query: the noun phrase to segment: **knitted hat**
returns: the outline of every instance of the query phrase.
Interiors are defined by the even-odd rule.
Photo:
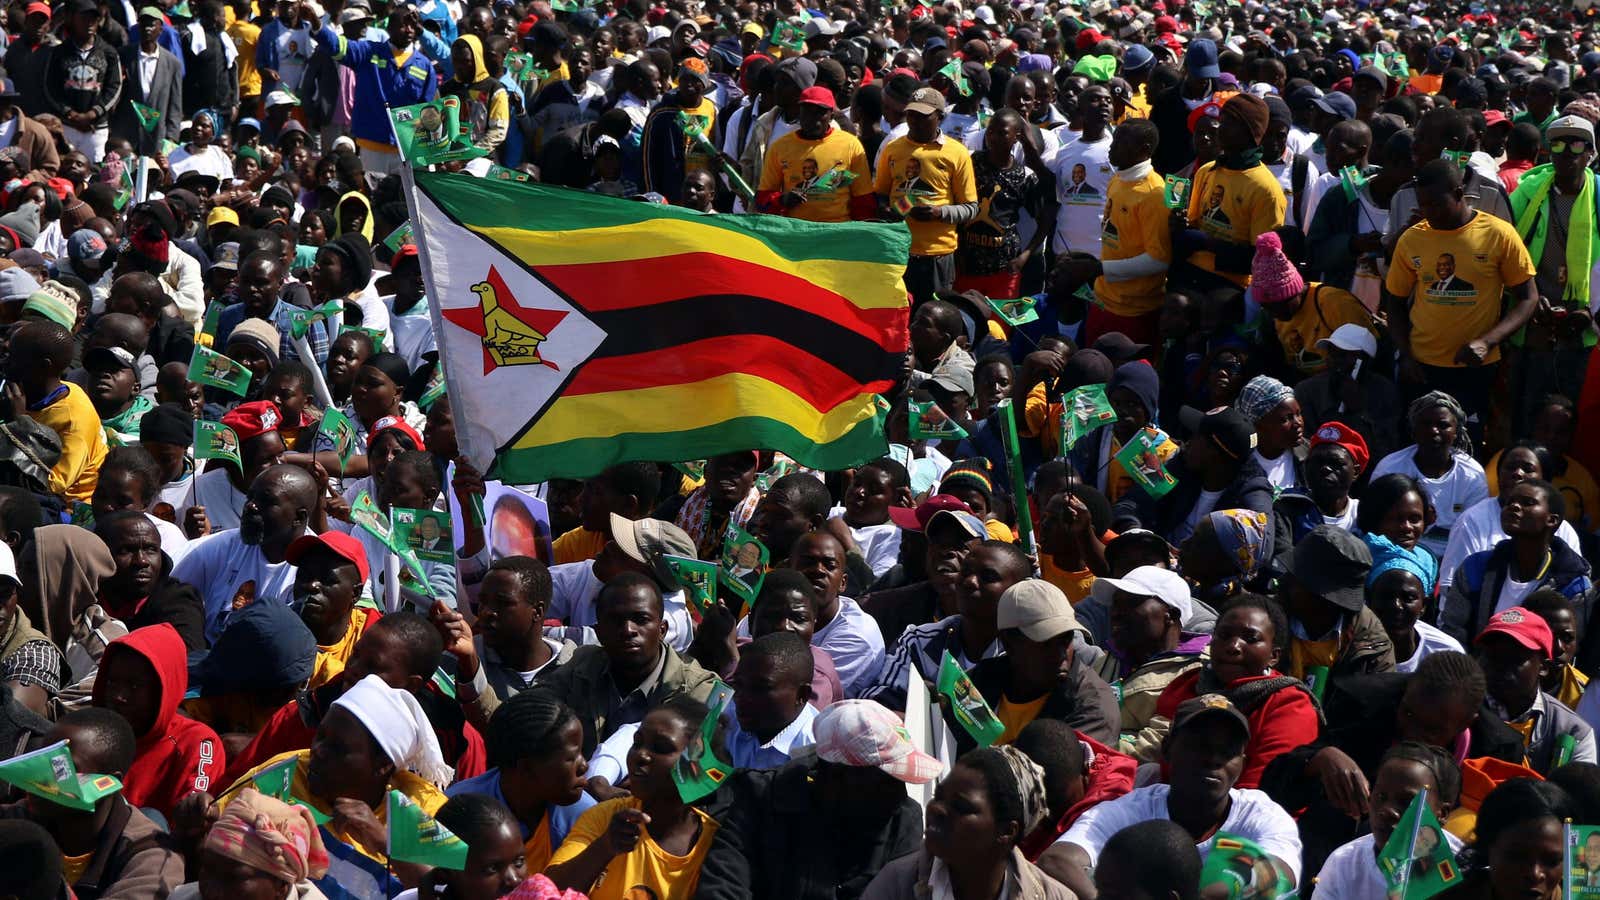
[[[37,203],[26,202],[12,212],[0,217],[0,223],[9,227],[20,237],[23,246],[31,246],[37,239],[40,228],[40,211]]]
[[[23,301],[39,290],[39,285],[32,275],[20,267],[14,267],[0,270],[0,302],[8,302]]]
[[[1252,265],[1251,292],[1256,302],[1263,306],[1287,301],[1305,292],[1305,284],[1301,275],[1284,253],[1281,240],[1277,233],[1269,231],[1260,235],[1256,241],[1256,253]]]
[[[158,226],[146,226],[130,233],[127,238],[127,250],[148,261],[155,272],[163,272],[169,262],[170,244],[167,234]]]
[[[230,332],[226,345],[245,344],[255,347],[267,356],[272,366],[277,366],[280,337],[275,324],[259,318],[246,318]]]
[[[70,288],[56,281],[51,280],[45,282],[38,290],[32,293],[24,304],[22,310],[24,316],[31,312],[56,323],[70,331],[74,328],[78,315],[78,294]]]
[[[142,441],[172,444],[184,447],[193,446],[193,418],[189,410],[175,403],[167,403],[154,407],[140,419],[140,433]]]

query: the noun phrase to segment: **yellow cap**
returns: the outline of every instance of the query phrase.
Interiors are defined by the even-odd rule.
[[[206,228],[225,223],[237,226],[241,224],[237,212],[227,207],[215,207],[208,215],[206,222]]]

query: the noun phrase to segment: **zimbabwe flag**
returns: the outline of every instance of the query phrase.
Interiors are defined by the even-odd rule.
[[[559,188],[446,173],[416,172],[410,198],[414,226],[425,253],[429,300],[438,310],[439,342],[461,447],[481,465],[493,449],[498,478],[521,483],[590,476],[622,460],[684,461],[753,448],[778,450],[813,468],[837,470],[882,455],[887,447],[872,395],[888,389],[900,373],[908,342],[906,295],[901,280],[910,240],[904,224],[812,223],[780,217],[711,215]]]

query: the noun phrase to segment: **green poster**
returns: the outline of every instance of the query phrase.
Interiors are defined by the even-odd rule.
[[[398,791],[392,790],[388,792],[387,817],[389,845],[388,854],[391,859],[458,871],[465,870],[469,850],[468,845]]]
[[[952,713],[959,724],[977,743],[980,748],[990,746],[1003,735],[1006,726],[997,717],[965,672],[947,649],[943,654],[938,672],[937,691],[949,700]]]
[[[1427,804],[1428,789],[1424,788],[1415,796],[1379,854],[1378,863],[1389,889],[1388,897],[1398,900],[1426,900],[1461,881],[1462,877],[1442,826]]]
[[[1152,497],[1160,498],[1176,486],[1177,481],[1168,471],[1158,452],[1168,439],[1164,432],[1153,426],[1146,426],[1134,435],[1132,439],[1116,454],[1115,459],[1135,482]]]
[[[447,387],[444,375],[444,370],[442,366],[436,366],[422,394],[417,402],[418,406],[422,411],[427,412],[439,398],[446,396]]]
[[[663,555],[662,559],[675,578],[679,586],[685,592],[690,612],[697,625],[707,609],[715,605],[719,567],[716,563],[692,558],[667,555]]]
[[[1012,327],[1016,327],[1037,321],[1039,317],[1036,307],[1040,297],[1036,296],[1011,299],[1002,299],[984,298],[992,311],[1003,321]]]
[[[939,70],[937,74],[943,75],[948,78],[961,96],[966,97],[971,95],[971,88],[962,70],[962,61],[958,59],[953,59]]]
[[[761,587],[769,561],[769,551],[761,541],[742,528],[735,526],[728,533],[719,562],[721,582],[748,604],[752,604]]]
[[[357,496],[351,508],[350,521],[367,531],[390,551],[399,557],[403,569],[408,570],[414,575],[416,590],[431,598],[434,592],[428,580],[428,575],[416,553],[397,534],[390,520],[376,505],[364,489]],[[405,581],[405,571],[400,580]]]
[[[451,564],[455,563],[450,514],[444,511],[413,509],[395,507],[391,509],[391,519],[396,541],[409,547],[419,560]]]
[[[819,175],[807,183],[801,183],[794,191],[807,201],[814,196],[819,197],[829,195],[851,184],[856,178],[855,173],[839,165]]]
[[[381,241],[391,256],[399,251],[402,246],[415,243],[413,224],[409,220],[392,231]]]
[[[718,679],[714,684],[707,701],[708,713],[690,744],[681,754],[672,772],[672,776],[684,803],[693,803],[713,793],[734,771],[734,767],[716,756],[712,748],[717,724],[732,698],[733,690]]]
[[[1105,384],[1082,385],[1062,397],[1063,410],[1061,421],[1061,447],[1063,453],[1072,449],[1080,438],[1103,426],[1117,421],[1118,416],[1108,399]]]
[[[1170,209],[1186,209],[1192,184],[1191,180],[1172,175],[1166,175],[1164,182],[1164,197],[1166,206]]]
[[[353,325],[343,325],[338,334],[354,332],[366,335],[372,343],[376,350],[382,350],[387,334],[386,330]]]
[[[236,433],[229,427],[218,423],[198,419],[194,424],[194,459],[218,459],[230,461],[242,467],[239,444]]]
[[[122,790],[122,783],[112,775],[78,774],[68,746],[68,741],[63,740],[41,749],[0,761],[0,780],[26,792],[70,809],[86,812],[94,810],[97,800]]]
[[[343,314],[344,308],[342,301],[331,300],[325,303],[310,309],[296,309],[291,311],[291,338],[298,339],[307,335],[312,325]]]
[[[328,437],[339,460],[341,475],[351,458],[356,455],[358,433],[355,425],[346,414],[337,409],[325,409],[316,435]]]
[[[491,164],[485,177],[497,180],[527,183],[532,182],[533,178],[530,174],[513,169],[497,164]]]
[[[798,53],[804,53],[806,46],[805,34],[802,28],[785,20],[780,20],[775,23],[772,31],[770,43],[783,49]]]
[[[414,166],[424,166],[448,162],[469,160],[487,155],[488,151],[476,146],[461,130],[459,98],[453,96],[439,98],[428,102],[389,110],[393,131],[402,157]]]
[[[188,379],[196,383],[217,387],[240,397],[245,397],[252,379],[252,372],[241,364],[222,354],[204,347],[196,343],[189,364]]]
[[[939,407],[936,401],[931,400],[926,402],[908,401],[909,435],[912,440],[958,440],[968,437],[968,433]]]
[[[1217,832],[1212,848],[1206,855],[1202,868],[1200,895],[1211,900],[1276,900],[1295,897],[1294,879],[1291,873],[1253,841],[1224,832]]]
[[[1600,827],[1569,825],[1565,829],[1566,856],[1564,900],[1600,900]]]

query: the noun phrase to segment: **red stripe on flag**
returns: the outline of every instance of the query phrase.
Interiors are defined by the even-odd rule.
[[[612,392],[694,383],[735,372],[759,377],[785,388],[821,411],[827,411],[839,403],[865,393],[880,393],[891,388],[894,380],[887,378],[862,384],[796,346],[766,335],[740,335],[715,338],[645,353],[592,359],[581,366],[562,394],[571,395]]]

